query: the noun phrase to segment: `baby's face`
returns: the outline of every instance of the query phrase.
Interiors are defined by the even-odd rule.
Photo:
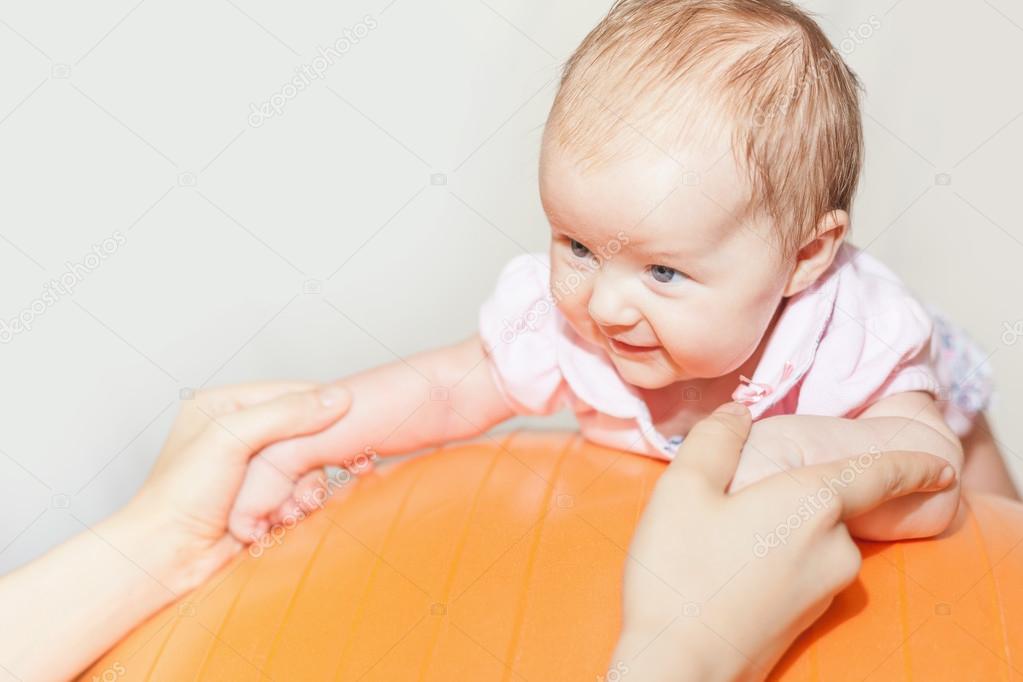
[[[727,147],[682,149],[671,158],[656,149],[637,157],[613,161],[583,173],[572,156],[552,143],[545,143],[541,156],[540,177],[541,198],[551,226],[551,287],[559,308],[578,335],[604,348],[626,383],[654,390],[680,381],[721,377],[737,370],[757,349],[781,300],[793,265],[781,257],[769,224],[745,214],[750,190]],[[676,159],[697,174],[683,173]]]

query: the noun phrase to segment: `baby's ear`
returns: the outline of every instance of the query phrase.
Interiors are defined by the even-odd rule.
[[[843,241],[849,225],[849,214],[843,210],[834,210],[825,214],[818,223],[815,237],[799,249],[796,256],[794,269],[790,276],[784,293],[784,297],[790,297],[802,291],[811,285],[830,267]]]

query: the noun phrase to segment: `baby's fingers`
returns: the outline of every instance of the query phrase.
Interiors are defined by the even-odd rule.
[[[295,484],[290,476],[268,462],[260,455],[251,461],[241,488],[236,498],[228,518],[228,529],[234,537],[243,542],[251,542],[262,536],[270,528],[270,516],[284,502],[289,498]]]
[[[320,468],[307,473],[299,479],[290,495],[272,515],[270,520],[273,525],[282,524],[289,528],[323,506],[331,495],[331,487],[328,483],[326,472]]]
[[[346,465],[341,468],[317,469],[306,474],[298,481],[290,498],[284,502],[271,519],[273,523],[291,523],[295,520],[299,520],[324,507],[329,500],[349,490],[357,476],[369,473],[374,467],[373,459],[367,457],[360,457],[353,460],[346,460]]]
[[[296,485],[291,500],[295,505],[295,512],[308,514],[322,507],[331,495],[331,487],[328,480],[326,471],[322,469],[317,469],[304,475]]]

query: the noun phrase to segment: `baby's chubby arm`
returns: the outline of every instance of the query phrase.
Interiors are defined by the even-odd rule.
[[[885,451],[906,450],[927,452],[947,460],[955,472],[955,482],[946,489],[932,493],[917,493],[893,500],[847,522],[850,534],[862,539],[880,541],[927,537],[939,534],[952,522],[957,512],[960,494],[960,479],[963,467],[963,451],[958,439],[945,423],[930,395],[922,392],[905,392],[880,400],[853,419],[804,415],[787,415],[768,418],[755,424],[743,455],[751,461],[744,475],[742,462],[732,485],[733,490],[780,469],[853,457],[848,476],[856,476],[858,467],[867,466]],[[822,482],[822,488],[830,485],[843,485],[841,481]]]
[[[485,350],[479,336],[474,335],[460,343],[424,352],[353,375],[340,382],[352,392],[352,405],[347,415],[320,433],[280,442],[265,449],[252,462],[229,519],[230,530],[239,540],[250,541],[267,530],[269,516],[292,495],[296,482],[303,474],[326,465],[341,464],[362,453],[371,452],[381,456],[406,453],[483,433],[494,425],[515,415],[502,397],[491,375]]]

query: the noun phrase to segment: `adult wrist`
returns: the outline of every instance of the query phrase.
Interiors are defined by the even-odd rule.
[[[179,596],[197,587],[222,563],[222,559],[211,565],[208,548],[203,543],[183,532],[179,524],[158,511],[158,506],[149,501],[136,498],[101,524],[97,529],[99,533],[109,536],[108,541],[118,549],[149,576],[154,584],[162,588],[165,595]]]
[[[706,628],[697,622],[690,624],[677,622],[659,631],[640,631],[624,630],[621,635],[612,660],[608,667],[609,675],[612,670],[627,671],[630,679],[654,682],[732,682],[739,680],[753,680],[758,678],[749,675],[739,653],[728,646]]]

